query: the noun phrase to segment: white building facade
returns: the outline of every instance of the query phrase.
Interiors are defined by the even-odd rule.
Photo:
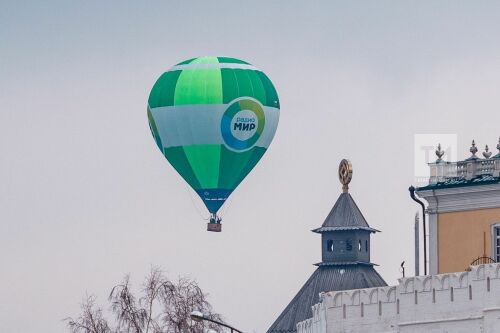
[[[405,278],[399,279],[399,284],[395,286],[322,293],[320,303],[313,306],[313,317],[297,324],[297,333],[378,332],[437,332],[463,333],[482,332],[489,333],[500,332],[500,264],[493,263],[470,267],[470,271],[455,273]]]

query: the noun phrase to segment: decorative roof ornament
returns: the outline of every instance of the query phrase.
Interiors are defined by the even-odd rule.
[[[439,143],[437,148],[435,152],[435,153],[438,158],[436,161],[436,163],[438,163],[442,161],[442,157],[443,157],[445,153],[441,148],[441,144]]]
[[[352,178],[353,169],[350,161],[346,159],[344,159],[340,162],[338,172],[339,179],[342,185],[344,186],[342,188],[344,193],[347,193],[349,188],[348,185],[350,182]]]
[[[478,151],[477,146],[476,148],[475,140],[472,140],[472,144],[470,150],[468,150],[472,153],[472,157],[471,155],[467,160],[475,159],[479,158],[476,156],[476,154]]]
[[[492,153],[492,152],[489,151],[489,148],[487,144],[485,147],[485,151],[482,153],[484,157],[485,158],[487,159],[491,157]]]

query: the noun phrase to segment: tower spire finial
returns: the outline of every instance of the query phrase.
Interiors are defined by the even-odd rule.
[[[349,184],[352,178],[353,169],[350,161],[346,159],[344,159],[340,162],[338,172],[339,179],[341,183],[343,186],[342,188],[344,193],[347,193],[349,188],[348,184]]]

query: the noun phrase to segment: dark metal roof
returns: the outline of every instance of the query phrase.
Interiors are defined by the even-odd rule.
[[[371,264],[359,264],[333,265],[323,265],[317,268],[311,276],[285,309],[268,330],[267,333],[289,333],[296,332],[296,327],[297,323],[312,317],[312,312],[311,307],[319,302],[319,294],[323,292],[387,286],[386,282],[382,278],[376,271]]]
[[[316,232],[350,230],[366,230],[374,232],[378,230],[370,228],[363,215],[354,201],[350,194],[346,192],[341,194],[330,212],[321,227],[312,231]]]
[[[369,227],[362,227],[348,226],[346,227],[322,227],[311,230],[313,232],[319,233],[323,232],[332,231],[340,231],[359,230],[363,230],[373,232],[380,232],[379,230]]]
[[[500,177],[495,177],[491,175],[483,175],[472,179],[458,178],[451,178],[447,179],[443,182],[441,182],[434,184],[430,184],[426,186],[417,188],[417,191],[436,189],[446,188],[461,187],[467,186],[482,185],[495,184],[500,182]]]

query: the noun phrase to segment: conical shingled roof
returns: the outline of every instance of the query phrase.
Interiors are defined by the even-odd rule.
[[[326,231],[347,230],[366,230],[374,232],[379,231],[370,227],[352,197],[348,192],[346,192],[341,194],[325,220],[321,227],[313,230],[315,232],[321,233]]]
[[[384,286],[388,286],[383,279],[373,268],[371,264],[356,264],[354,265],[324,266],[318,267],[293,299],[269,329],[266,333],[291,333],[296,332],[296,327],[297,323],[312,317],[312,306],[320,301],[319,296],[320,292],[337,291]]]

